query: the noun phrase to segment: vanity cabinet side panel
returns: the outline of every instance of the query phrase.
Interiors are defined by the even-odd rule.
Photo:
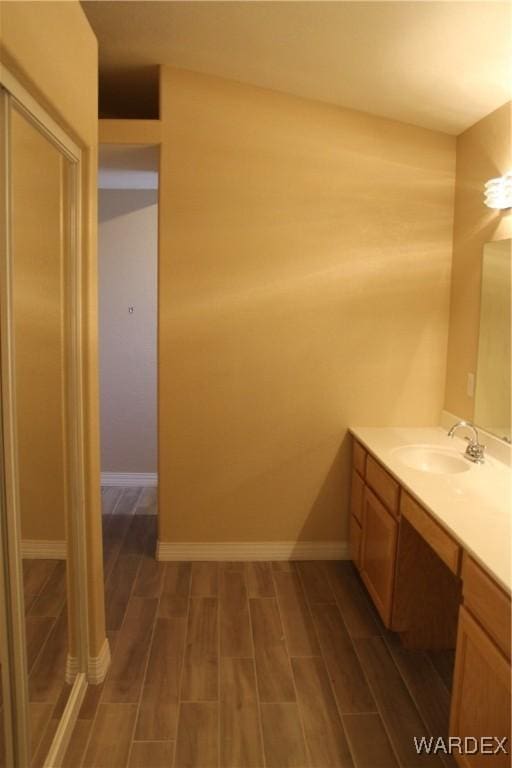
[[[352,464],[354,469],[364,478],[365,476],[367,455],[365,449],[354,438],[352,449]]]
[[[510,753],[511,719],[511,695],[510,664],[480,626],[471,616],[465,608],[461,607],[460,611],[450,721],[450,735],[458,737],[472,737],[479,739],[484,736],[488,737],[507,738],[507,748]],[[470,754],[456,755],[456,761],[462,768],[481,768],[482,763],[497,768],[510,768],[510,754],[498,753],[494,755]]]
[[[356,519],[361,526],[362,523],[363,498],[364,496],[364,483],[360,475],[354,470],[352,472],[350,507],[350,512]]]
[[[367,588],[384,623],[389,627],[391,619],[398,525],[394,517],[378,499],[369,488],[365,486],[364,493],[361,551],[361,576]]]
[[[350,517],[350,557],[356,567],[360,570],[360,560],[361,548],[362,530],[356,518],[352,514]]]

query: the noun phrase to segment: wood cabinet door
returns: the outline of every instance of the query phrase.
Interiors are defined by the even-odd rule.
[[[398,524],[395,518],[377,498],[369,488],[365,487],[364,491],[363,506],[362,537],[360,554],[361,576],[386,626],[390,627],[396,554]]]
[[[511,669],[510,664],[487,634],[473,618],[469,612],[462,606],[460,610],[450,720],[450,736],[475,738],[479,740],[483,737],[507,738],[507,749],[509,754],[498,753],[493,755],[484,755],[480,752],[455,756],[457,763],[465,768],[480,768],[488,765],[494,768],[509,768],[511,761],[510,755],[511,717]]]

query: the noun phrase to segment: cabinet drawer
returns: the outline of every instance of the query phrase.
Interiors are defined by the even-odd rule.
[[[352,560],[358,569],[360,569],[360,560],[361,538],[361,526],[352,514],[350,517],[350,555]]]
[[[368,455],[366,465],[366,481],[376,494],[392,513],[398,516],[399,484],[389,474],[372,456]]]
[[[464,553],[462,571],[464,604],[479,621],[485,629],[494,640],[505,655],[510,659],[511,651],[510,645],[511,641],[511,599],[485,572],[471,557]]]
[[[453,573],[458,574],[460,557],[460,547],[426,511],[413,499],[405,492],[402,495],[400,507],[402,515],[418,532],[421,536]]]
[[[363,502],[364,484],[363,480],[357,472],[353,469],[352,474],[351,492],[350,503],[350,511],[360,524],[362,523],[362,512]]]
[[[364,479],[365,473],[366,463],[366,459],[367,455],[365,450],[354,438],[353,442],[352,459],[353,467]]]

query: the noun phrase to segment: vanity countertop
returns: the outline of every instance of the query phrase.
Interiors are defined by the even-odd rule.
[[[512,472],[510,467],[494,458],[487,455],[484,465],[471,464],[468,471],[452,474],[440,474],[428,473],[406,466],[396,454],[396,449],[402,446],[424,444],[457,451],[463,457],[467,443],[459,437],[449,438],[445,430],[439,427],[420,428],[354,427],[349,430],[355,437],[399,482],[423,507],[427,509],[460,544],[507,592],[511,592],[511,566]]]

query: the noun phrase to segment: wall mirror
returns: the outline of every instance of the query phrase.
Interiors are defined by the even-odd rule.
[[[481,302],[474,420],[482,428],[511,443],[511,303],[512,239],[505,239],[485,244],[483,252]]]

